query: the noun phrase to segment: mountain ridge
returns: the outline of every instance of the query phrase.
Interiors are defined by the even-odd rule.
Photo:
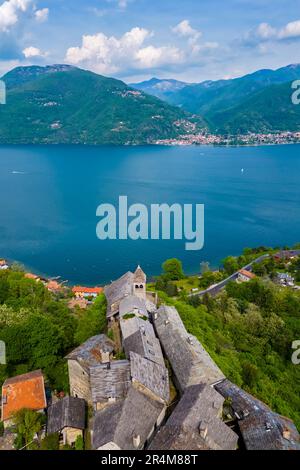
[[[300,117],[299,108],[292,104],[291,97],[292,93],[291,84],[294,80],[300,79],[300,64],[291,64],[274,70],[270,69],[262,69],[241,77],[226,80],[206,81],[196,84],[192,84],[170,93],[161,94],[161,98],[170,104],[175,105],[188,112],[203,116],[205,120],[209,123],[210,131],[214,133],[228,133],[235,134],[251,132],[268,132],[300,130]],[[259,94],[259,111],[254,112],[253,107],[257,100]],[[273,119],[269,112],[271,102],[272,111],[277,115],[278,119]]]
[[[120,80],[106,77],[74,67],[60,64],[52,66],[41,67],[33,66],[15,68],[2,77],[7,85],[7,104],[0,107],[0,143],[50,143],[119,144],[148,144],[171,136],[176,137],[189,132],[203,128],[206,124],[199,118],[193,118],[186,112],[142,92],[134,90]]]

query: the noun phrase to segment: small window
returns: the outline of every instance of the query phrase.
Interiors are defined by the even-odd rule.
[[[143,285],[141,283],[140,288],[141,289],[143,289]]]

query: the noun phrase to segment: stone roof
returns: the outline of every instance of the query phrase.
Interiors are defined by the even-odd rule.
[[[132,294],[132,289],[134,274],[131,272],[127,272],[122,276],[118,279],[107,286],[105,286],[104,291],[107,301],[107,318],[117,313],[119,308],[119,303],[123,298]],[[117,306],[113,306],[114,303]]]
[[[104,334],[100,334],[89,339],[66,356],[66,359],[71,360],[77,360],[84,368],[88,368],[92,366],[98,365],[102,360],[102,352],[112,354],[115,347],[113,342]]]
[[[130,366],[129,361],[123,360],[118,361],[113,361],[107,364],[101,364],[90,368],[90,377],[92,400],[95,403],[99,403],[110,398],[122,399],[126,396],[131,381],[130,374]]]
[[[146,303],[146,301],[134,295],[131,295],[126,297],[120,302],[119,309],[119,313],[120,317],[122,317],[127,314],[135,313],[137,315],[148,317],[148,313]]]
[[[135,315],[135,317],[126,319],[122,318],[120,320],[120,324],[123,341],[123,346],[128,359],[130,356],[130,352],[134,352],[145,358],[162,365],[164,365],[164,360],[161,348],[160,343],[155,334],[153,326],[150,322],[139,317]]]
[[[196,337],[189,335],[184,326],[177,311],[174,307],[162,306],[154,316],[154,322],[159,340],[172,368],[180,389],[181,393],[189,386],[201,383],[212,384],[224,379],[224,375],[203,347]]]
[[[48,409],[47,433],[50,434],[62,431],[66,427],[68,427],[83,430],[85,429],[85,402],[82,398],[66,397],[51,405]]]
[[[130,351],[130,356],[131,376],[133,383],[140,384],[147,389],[152,393],[159,399],[167,403],[170,397],[169,392],[169,384],[168,371],[164,365],[157,364],[140,356],[140,355]]]
[[[232,408],[238,421],[239,428],[242,435],[245,446],[247,450],[300,450],[300,436],[293,422],[290,420],[272,411],[269,407],[240,388],[228,380],[223,381],[214,387],[225,398],[230,398]]]
[[[211,387],[206,385],[201,384],[188,387],[178,404],[165,425],[159,430],[150,446],[150,450],[235,450],[237,446],[238,436],[224,423],[220,417],[224,398]]]
[[[135,387],[131,386],[125,400],[108,406],[95,414],[93,427],[92,444],[94,449],[99,449],[107,444],[112,443],[122,450],[132,450],[143,449],[147,440],[157,421],[164,409],[164,405],[136,389]],[[134,437],[139,437],[139,445],[135,448],[134,441]]]
[[[142,283],[146,284],[146,275],[143,271],[140,266],[138,266],[134,274],[133,282],[136,283]]]

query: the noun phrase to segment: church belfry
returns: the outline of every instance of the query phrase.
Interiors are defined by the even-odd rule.
[[[133,295],[135,295],[138,297],[142,298],[146,298],[146,276],[140,266],[138,266],[134,274],[133,281]]]

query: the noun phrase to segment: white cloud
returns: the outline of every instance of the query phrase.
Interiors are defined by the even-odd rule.
[[[268,23],[262,23],[255,29],[249,32],[246,36],[246,40],[250,40],[250,43],[254,41],[254,44],[258,40],[263,42],[274,41],[278,41],[286,39],[291,39],[300,38],[300,20],[296,20],[287,24],[281,28],[276,28],[272,26]]]
[[[100,73],[107,74],[111,74],[128,69],[145,69],[182,62],[184,59],[184,54],[178,48],[171,46],[165,46],[159,47],[152,45],[145,45],[145,41],[151,38],[154,34],[143,28],[135,27],[119,38],[113,36],[109,37],[102,33],[94,35],[86,35],[82,37],[82,43],[80,47],[72,47],[67,50],[66,57],[66,62],[76,65],[82,64]]]
[[[25,58],[41,57],[45,57],[47,54],[42,52],[39,48],[33,46],[29,46],[22,51]]]
[[[191,26],[189,20],[184,20],[179,23],[179,24],[172,28],[172,31],[182,37],[186,37],[190,39],[194,42],[196,42],[202,35],[202,33]]]
[[[289,23],[283,28],[279,31],[278,36],[281,39],[291,38],[295,38],[300,37],[300,20],[296,20],[298,21],[291,22]]]
[[[138,62],[140,68],[154,68],[166,64],[178,64],[184,60],[184,56],[183,52],[178,49],[174,47],[167,47],[169,46],[159,47],[149,46],[139,50],[136,54],[136,58]]]
[[[264,39],[269,39],[277,36],[277,30],[267,23],[261,23],[258,27],[256,31],[256,35],[260,38],[266,40]]]
[[[49,9],[47,8],[42,8],[44,9],[36,10],[35,13],[35,17],[38,22],[42,23],[46,21],[47,21],[49,14]]]
[[[0,6],[0,31],[6,32],[19,21],[19,14],[26,11],[33,0],[6,0]]]

